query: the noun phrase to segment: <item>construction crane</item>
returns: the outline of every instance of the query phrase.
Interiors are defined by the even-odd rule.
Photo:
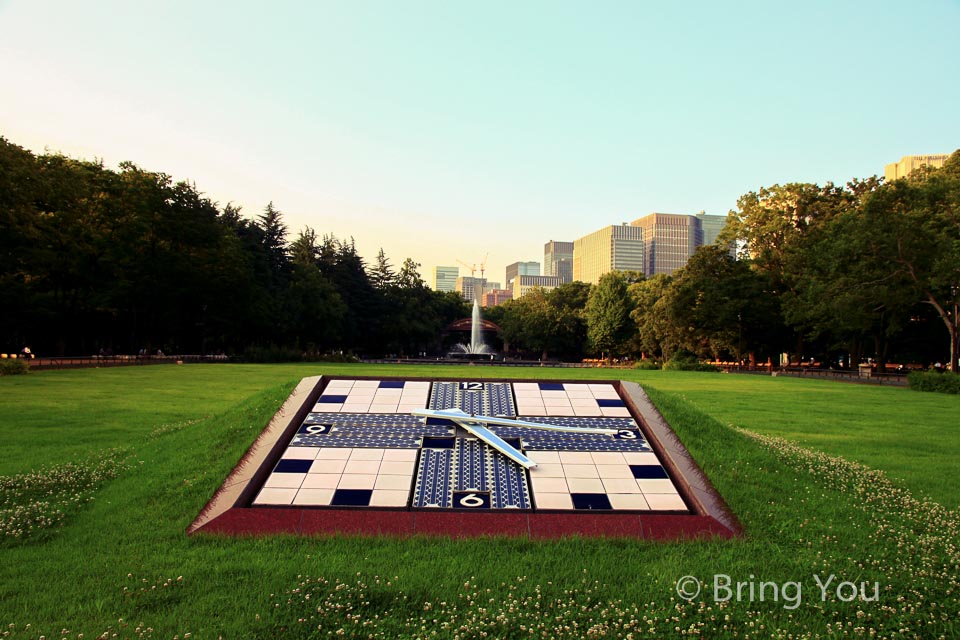
[[[470,265],[465,262],[461,260],[457,259],[458,260],[456,261],[465,267],[470,270],[471,276],[472,277],[474,276],[476,269],[476,265]]]
[[[489,256],[489,253],[487,253],[481,262],[473,264],[469,264],[461,260],[457,259],[457,262],[465,267],[470,270],[471,277],[474,277],[478,267],[481,274],[481,279],[483,279],[485,274],[486,262]]]

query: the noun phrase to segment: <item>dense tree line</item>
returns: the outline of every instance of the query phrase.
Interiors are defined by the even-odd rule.
[[[97,162],[75,160],[56,154],[36,155],[0,138],[0,352],[18,351],[27,344],[40,354],[87,355],[104,350],[120,353],[153,352],[182,353],[246,352],[410,354],[437,349],[443,326],[469,313],[459,295],[436,293],[427,288],[414,261],[407,259],[396,272],[382,252],[369,268],[352,242],[303,229],[291,243],[281,214],[271,203],[254,219],[245,218],[235,205],[217,206],[192,185],[124,162],[116,172]]]
[[[892,358],[901,363],[957,362],[957,308],[960,279],[960,155],[957,151],[942,169],[921,168],[905,179],[886,184],[876,178],[853,181],[844,186],[795,183],[764,188],[741,197],[716,245],[700,248],[682,270],[645,279],[634,273],[609,273],[594,287],[575,282],[547,293],[538,291],[504,305],[496,314],[508,346],[535,357],[629,356],[667,359],[682,353],[705,359],[778,361],[781,353],[789,353],[792,361],[815,359],[825,365],[853,366],[869,356],[882,368]]]

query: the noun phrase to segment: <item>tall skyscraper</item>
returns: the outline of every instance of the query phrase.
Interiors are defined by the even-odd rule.
[[[930,155],[921,155],[905,156],[898,162],[885,165],[884,175],[887,183],[907,176],[914,170],[922,166],[929,166],[935,168],[943,167],[950,154],[934,154]]]
[[[703,234],[699,219],[694,216],[681,214],[653,213],[631,222],[631,226],[641,228],[643,232],[644,256],[644,274],[648,276],[658,274],[671,274],[676,270],[683,267],[698,247],[703,244]]]
[[[706,215],[704,211],[695,215],[699,221],[702,232],[702,245],[710,245],[715,243],[717,238],[727,222],[727,216],[710,215]]]
[[[598,283],[601,276],[612,270],[627,270],[644,271],[644,233],[642,228],[625,224],[606,227],[574,241],[573,262],[573,280],[594,284]]]
[[[527,275],[540,276],[540,262],[530,261],[528,262],[516,262],[506,266],[505,281],[507,288],[512,287],[512,283],[515,277],[519,275]]]
[[[447,292],[456,291],[456,284],[459,273],[458,267],[442,266],[438,266],[434,268],[434,290]]]
[[[572,282],[573,278],[573,260],[574,242],[555,241],[551,240],[545,244],[544,249],[543,276],[556,276],[560,277],[562,283]]]

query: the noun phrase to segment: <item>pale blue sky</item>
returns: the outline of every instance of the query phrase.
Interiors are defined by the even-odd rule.
[[[252,217],[272,199],[294,234],[305,225],[342,237],[353,235],[362,254],[372,260],[380,246],[397,266],[408,256],[422,263],[425,280],[437,264],[475,263],[489,252],[488,277],[502,281],[506,263],[541,259],[545,241],[566,240],[655,211],[725,215],[744,192],[787,181],[838,182],[879,173],[902,155],[953,151],[960,142],[960,1],[740,2],[269,2],[0,0],[0,135],[39,153],[46,148],[81,158],[100,157],[113,168],[123,159],[188,180],[220,204],[233,201]]]

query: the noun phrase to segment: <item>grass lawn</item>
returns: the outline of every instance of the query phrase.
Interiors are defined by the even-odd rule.
[[[882,637],[958,637],[960,520],[951,509],[957,506],[960,400],[953,396],[785,378],[631,371],[324,365],[194,365],[49,372],[0,379],[0,626],[0,638],[129,637],[157,638],[322,637],[653,637],[695,635],[710,637],[798,637],[878,635]],[[641,382],[746,527],[741,540],[654,543],[632,540],[570,539],[552,542],[509,539],[247,538],[186,537],[183,532],[300,378],[318,374],[625,379]],[[704,582],[701,594],[689,602],[676,594],[677,582],[689,574]],[[941,504],[915,499],[930,495]]]

